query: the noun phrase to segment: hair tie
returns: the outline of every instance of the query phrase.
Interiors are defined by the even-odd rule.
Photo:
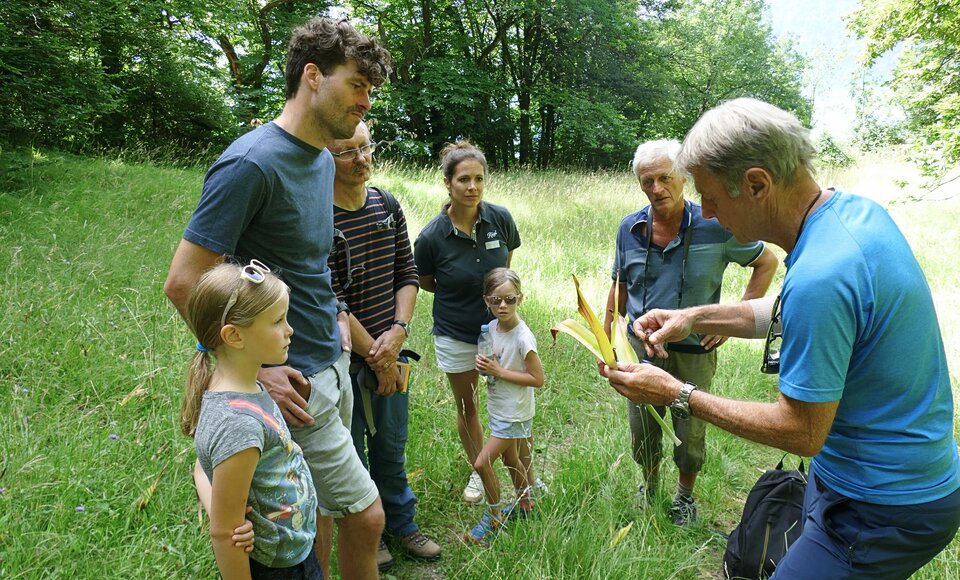
[[[201,353],[205,353],[209,352],[209,349],[201,344],[198,340],[196,346],[196,350]]]

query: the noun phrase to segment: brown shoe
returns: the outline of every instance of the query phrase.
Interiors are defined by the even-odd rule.
[[[382,572],[387,570],[393,565],[393,558],[389,551],[387,546],[383,539],[381,539],[378,546],[377,559],[378,570]]]
[[[399,538],[398,542],[405,552],[411,556],[420,559],[432,561],[439,559],[441,553],[441,549],[439,545],[424,535],[420,530]]]

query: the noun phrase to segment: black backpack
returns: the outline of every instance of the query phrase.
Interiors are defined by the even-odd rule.
[[[803,527],[802,512],[807,480],[802,459],[798,470],[783,470],[783,457],[775,468],[764,473],[751,490],[746,500],[741,521],[729,536],[723,562],[724,566],[724,577],[730,579],[762,579],[771,575],[791,544],[800,536]]]

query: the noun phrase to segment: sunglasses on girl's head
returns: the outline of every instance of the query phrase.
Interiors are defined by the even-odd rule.
[[[252,259],[248,265],[242,267],[240,271],[240,279],[231,294],[224,309],[221,319],[221,327],[225,326],[225,322],[230,309],[237,303],[240,288],[244,280],[259,285],[265,280],[266,274],[271,272],[271,269],[258,260]]]
[[[502,302],[508,305],[515,305],[518,301],[522,295],[509,295],[501,297],[495,296],[489,295],[491,296],[485,296],[484,298],[487,304],[492,307],[495,306],[499,306]]]

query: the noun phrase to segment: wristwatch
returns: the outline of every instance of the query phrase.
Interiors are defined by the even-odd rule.
[[[698,388],[694,383],[685,382],[681,387],[678,397],[669,405],[674,416],[680,419],[686,419],[692,416],[689,403],[689,398],[692,392]]]
[[[399,320],[393,320],[392,325],[396,325],[402,328],[405,333],[405,337],[409,337],[410,333],[409,327],[409,323],[405,321],[397,319]]]
[[[348,306],[345,302],[338,301],[336,305],[336,313],[338,317],[342,313],[350,314],[350,310]]]

